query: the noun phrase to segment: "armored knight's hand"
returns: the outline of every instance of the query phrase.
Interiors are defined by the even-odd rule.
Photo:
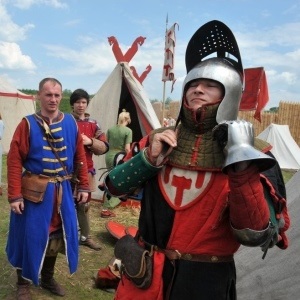
[[[246,168],[250,163],[256,163],[260,171],[262,171],[272,167],[275,163],[275,160],[271,157],[259,151],[254,148],[254,134],[253,125],[249,122],[243,120],[239,121],[237,120],[235,121],[226,121],[218,125],[214,130],[214,135],[223,149],[225,156],[225,162],[223,168],[223,172],[227,173],[229,167],[232,167],[236,170],[242,170]]]

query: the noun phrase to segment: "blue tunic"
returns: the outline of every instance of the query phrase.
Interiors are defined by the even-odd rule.
[[[66,180],[61,183],[55,183],[49,182],[47,188],[44,199],[41,203],[34,203],[24,199],[24,204],[25,208],[22,215],[11,213],[8,240],[6,250],[8,259],[12,266],[22,270],[22,276],[27,279],[31,280],[35,285],[39,285],[39,277],[48,243],[49,241],[49,230],[53,209],[58,209],[54,204],[54,198],[59,184],[61,184],[63,192],[60,210],[60,214],[62,221],[64,242],[65,242],[67,260],[70,272],[73,273],[77,270],[79,249],[78,248],[78,241],[77,218],[70,182]],[[30,149],[26,160],[23,164],[25,169],[35,174],[42,174],[50,176],[65,176],[66,174],[61,165],[55,156],[45,137],[43,137],[43,132],[34,115],[26,116],[29,125],[30,137]],[[71,174],[73,170],[73,160],[75,155],[78,130],[75,119],[70,114],[64,114],[64,117],[59,122],[49,125],[53,139],[53,144],[67,169],[67,173]]]

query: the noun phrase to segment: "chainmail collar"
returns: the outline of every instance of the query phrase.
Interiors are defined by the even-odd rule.
[[[220,103],[216,104],[203,106],[199,108],[195,111],[190,108],[185,104],[183,104],[182,111],[181,122],[182,126],[190,130],[194,133],[204,133],[208,131],[213,129],[217,124],[216,119],[217,111]]]
[[[180,117],[180,122],[177,133],[178,136],[177,147],[173,149],[169,157],[169,164],[175,166],[186,169],[195,170],[201,170],[220,171],[224,161],[224,154],[217,141],[213,139],[212,129],[217,125],[216,116],[219,103],[217,104],[203,106],[195,112],[185,105],[182,106]]]

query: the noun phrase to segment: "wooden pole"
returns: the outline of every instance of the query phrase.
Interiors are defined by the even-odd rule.
[[[163,94],[162,109],[162,123],[161,121],[162,126],[164,126],[165,110],[165,89],[166,83],[164,80],[163,89]]]
[[[163,91],[162,108],[162,119],[161,123],[163,127],[164,126],[165,110],[165,95],[166,85],[166,81],[163,81]],[[165,43],[166,43],[166,39],[168,23],[168,13],[166,17],[166,21],[165,38]],[[166,44],[165,45],[165,49],[164,49],[166,53]],[[165,56],[165,53],[164,54]],[[163,70],[164,72],[164,69]]]

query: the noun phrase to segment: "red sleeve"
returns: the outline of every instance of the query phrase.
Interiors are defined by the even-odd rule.
[[[95,138],[97,138],[97,139],[106,143],[107,143],[107,139],[105,133],[102,133],[102,134]]]
[[[80,182],[78,188],[82,190],[89,190],[88,170],[87,167],[86,156],[83,143],[83,140],[78,130],[77,141],[77,143],[75,157],[74,163],[76,167],[77,164],[83,163],[81,168],[79,169],[78,178]]]
[[[23,197],[21,191],[21,179],[22,173],[23,167],[22,169],[23,162],[26,158],[29,150],[29,128],[26,119],[22,119],[15,131],[10,145],[10,149],[7,156],[7,172],[8,194],[8,201],[13,201],[19,199]]]
[[[99,123],[96,123],[95,130],[94,138],[96,138],[98,140],[102,141],[106,144],[108,145],[108,142],[105,132],[103,132],[99,125],[97,124]]]
[[[263,230],[267,228],[270,216],[267,202],[264,196],[263,186],[260,181],[260,174],[256,166],[251,166],[247,169],[240,172],[236,172],[232,171],[228,173],[230,191],[229,196],[230,214],[230,218],[232,225],[235,229],[244,229],[248,228],[254,230]]]
[[[276,191],[274,187],[269,179],[263,175],[261,175],[262,179],[262,180],[267,187],[275,205],[275,207],[280,208],[280,212],[276,212],[276,215],[277,219],[282,219],[284,223],[283,227],[279,229],[279,241],[276,245],[280,248],[282,249],[286,249],[287,248],[289,243],[288,239],[286,235],[286,231],[290,228],[290,217],[287,208],[287,203],[286,199],[281,197]]]

